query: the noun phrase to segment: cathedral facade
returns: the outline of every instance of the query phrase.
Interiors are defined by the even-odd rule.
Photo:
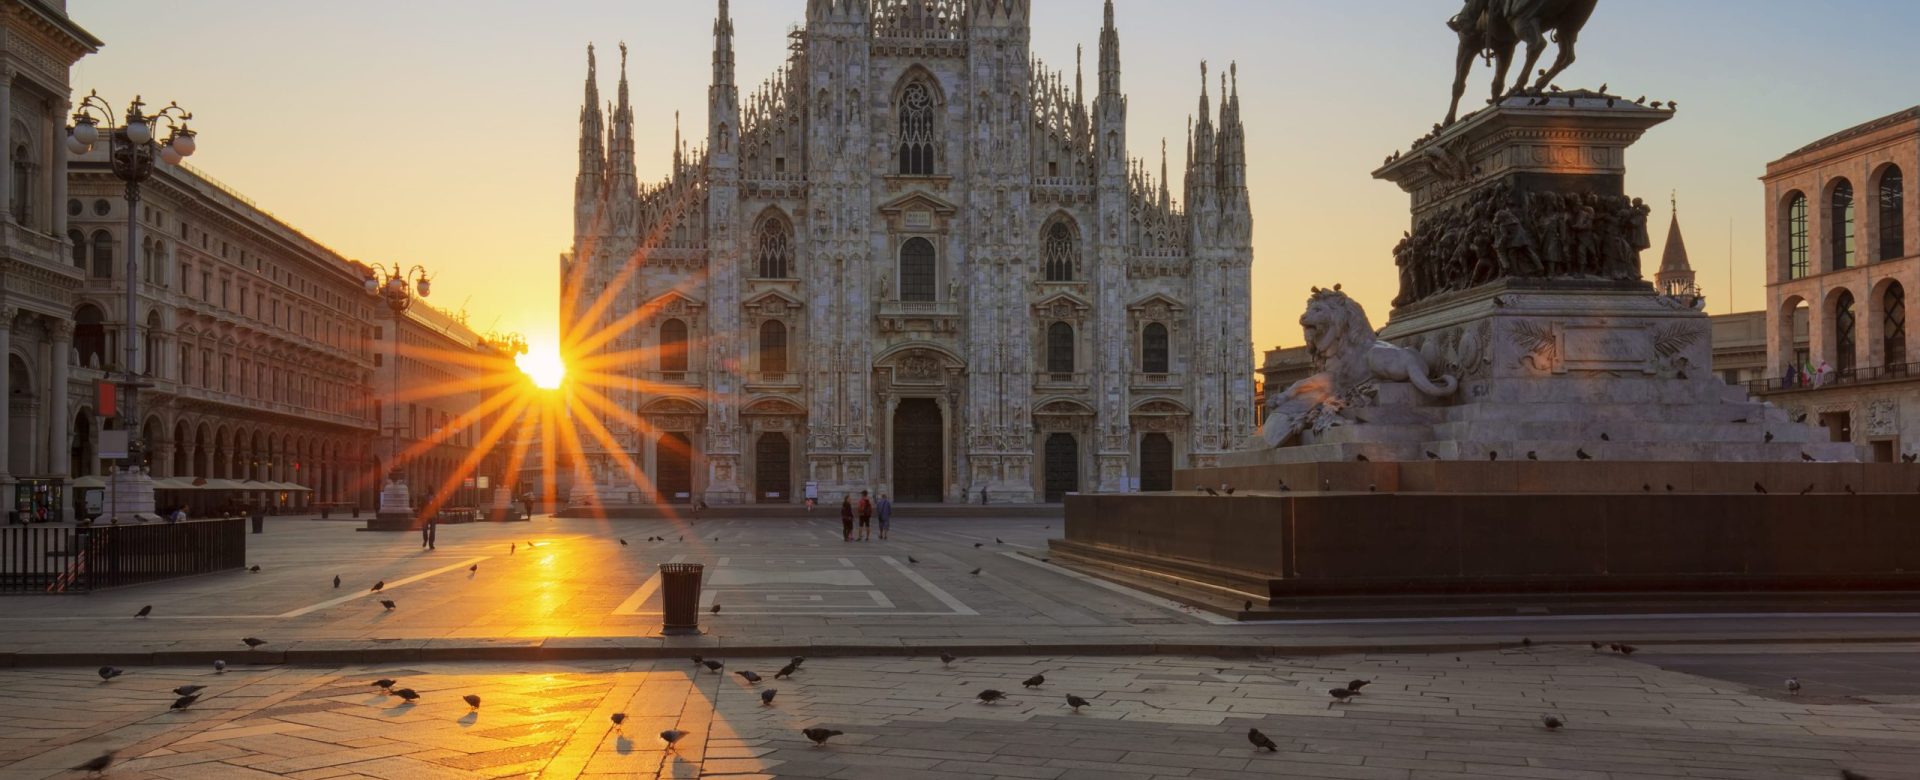
[[[1207,464],[1254,432],[1250,308],[1251,222],[1243,130],[1233,69],[1220,74],[1216,113],[1204,64],[1179,197],[1168,180],[1164,140],[1158,174],[1128,152],[1119,37],[1108,1],[1091,97],[1081,76],[1051,72],[1030,55],[1030,0],[809,0],[785,65],[755,88],[737,88],[728,2],[719,0],[704,142],[678,142],[664,181],[637,181],[624,46],[616,95],[604,111],[589,48],[572,251],[562,257],[563,310],[577,376],[590,377],[607,427],[575,470],[603,502],[799,502],[811,487],[824,502],[862,490],[890,493],[897,501],[1018,503],[1055,500],[1068,491],[1170,490],[1173,468]]]

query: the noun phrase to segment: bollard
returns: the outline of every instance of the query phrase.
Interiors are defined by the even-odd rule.
[[[661,563],[659,569],[662,580],[663,618],[663,635],[684,635],[700,633],[699,624],[699,601],[703,565],[696,563]]]

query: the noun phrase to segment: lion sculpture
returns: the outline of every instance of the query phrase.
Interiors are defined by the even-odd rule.
[[[1419,353],[1378,340],[1363,308],[1336,286],[1331,289],[1313,288],[1306,310],[1300,319],[1315,373],[1267,399],[1262,438],[1271,447],[1283,446],[1307,426],[1319,431],[1341,422],[1339,413],[1378,381],[1406,381],[1427,396],[1444,397],[1456,392],[1458,382],[1451,374],[1431,379],[1428,365]]]

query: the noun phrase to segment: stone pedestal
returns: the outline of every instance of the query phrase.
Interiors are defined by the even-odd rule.
[[[397,522],[411,522],[414,516],[408,487],[403,480],[390,478],[380,493],[379,507],[375,518],[386,523]]]
[[[114,470],[108,477],[103,498],[104,519],[109,522],[151,519],[157,517],[155,496],[152,479],[144,469],[134,469]]]

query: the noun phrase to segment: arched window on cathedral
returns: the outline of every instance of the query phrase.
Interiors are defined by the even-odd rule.
[[[1158,322],[1153,322],[1146,325],[1142,333],[1142,372],[1152,374],[1166,374],[1169,370],[1169,334],[1166,326]]]
[[[767,320],[760,325],[759,344],[760,370],[766,374],[783,374],[788,370],[787,327],[779,320]]]
[[[1069,282],[1074,280],[1080,261],[1078,244],[1071,228],[1065,220],[1059,220],[1052,223],[1047,232],[1043,251],[1044,279],[1049,282]]]
[[[898,172],[903,175],[934,175],[935,125],[936,108],[932,93],[924,83],[914,81],[902,91],[899,113]]]
[[[1048,373],[1058,375],[1069,375],[1073,373],[1075,365],[1074,342],[1074,329],[1069,323],[1056,321],[1048,327],[1047,334],[1046,360]]]
[[[906,241],[902,246],[900,256],[900,300],[910,302],[932,302],[936,300],[937,269],[935,249],[932,243],[925,238],[915,237]]]
[[[114,249],[112,236],[106,230],[99,230],[92,233],[92,266],[91,275],[96,278],[112,278],[112,272]]]
[[[757,269],[759,278],[778,279],[790,278],[793,271],[793,245],[792,226],[783,218],[771,215],[763,220],[757,234]]]
[[[660,371],[670,373],[685,373],[688,369],[688,326],[684,320],[673,318],[663,322],[660,329],[658,358]]]

